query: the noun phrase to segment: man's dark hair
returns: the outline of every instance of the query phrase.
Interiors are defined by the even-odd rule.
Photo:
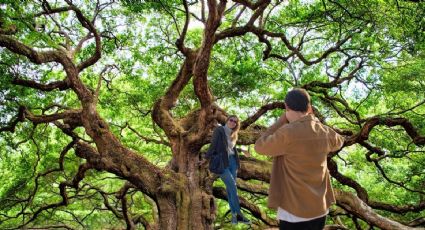
[[[305,89],[297,88],[288,92],[285,98],[285,102],[288,107],[292,110],[302,112],[307,112],[308,110],[308,106],[310,103],[310,97],[308,93]]]

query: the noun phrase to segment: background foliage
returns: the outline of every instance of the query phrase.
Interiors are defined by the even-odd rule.
[[[291,44],[301,44],[300,49],[308,60],[319,58],[323,52],[344,37],[351,37],[339,50],[314,65],[307,64],[295,56],[283,61],[278,58],[264,59],[265,44],[251,33],[222,40],[214,46],[208,71],[208,81],[216,103],[230,114],[238,114],[242,121],[255,113],[262,105],[275,101],[281,101],[288,90],[294,87],[307,87],[312,96],[314,105],[326,123],[340,130],[360,131],[365,120],[377,116],[381,118],[406,118],[421,135],[425,134],[425,79],[425,19],[424,14],[425,4],[412,1],[382,1],[376,0],[354,1],[295,1],[271,1],[276,8],[269,13],[265,29],[289,36]],[[103,37],[101,60],[80,75],[84,83],[94,90],[100,76],[103,82],[99,94],[98,111],[122,143],[147,158],[159,167],[166,167],[173,156],[170,148],[150,140],[167,140],[164,133],[151,119],[152,106],[165,92],[177,75],[184,58],[175,45],[185,19],[181,1],[127,1],[118,2],[75,1],[75,3],[88,18],[94,18],[95,7],[104,6],[97,17],[96,26]],[[36,124],[29,122],[19,122],[13,132],[0,131],[0,229],[14,228],[27,221],[26,212],[33,213],[40,207],[60,200],[58,189],[59,182],[72,179],[83,160],[76,156],[72,147],[65,156],[63,169],[44,175],[48,170],[57,169],[61,152],[71,139],[52,124]],[[396,206],[417,205],[424,202],[425,174],[424,146],[414,144],[411,137],[399,126],[379,125],[371,131],[367,141],[368,145],[377,147],[383,152],[374,152],[360,144],[345,147],[334,157],[340,173],[355,181],[368,191],[369,199]],[[80,102],[74,92],[57,90],[46,92],[16,85],[14,78],[31,79],[44,84],[63,79],[65,75],[62,67],[56,64],[36,65],[4,48],[0,48],[0,127],[6,127],[13,122],[22,104],[37,115],[52,114],[66,108],[79,108]],[[81,229],[103,229],[124,228],[125,222],[110,209],[121,210],[115,194],[124,185],[124,180],[110,173],[91,170],[80,183],[80,189],[69,194],[71,202],[68,206],[41,212],[27,227],[48,226]],[[61,47],[67,40],[58,30],[58,22],[70,35],[70,39],[75,41],[85,35],[84,29],[70,13],[34,18],[44,1],[3,1],[0,5],[0,27],[16,26],[16,36],[24,43],[40,49]],[[150,221],[155,220],[153,200],[139,191],[130,189],[128,197],[130,211]],[[171,113],[178,119],[201,106],[191,84],[187,84]],[[339,215],[341,208],[334,206],[328,224],[344,224],[348,229],[367,228],[368,224],[346,213]],[[406,224],[416,219],[425,219],[424,205],[419,209],[404,213],[376,210],[383,216]],[[186,46],[195,48],[202,44],[203,27],[193,22],[187,31]],[[361,62],[361,67],[351,79],[339,83],[333,87],[313,87],[312,82],[332,83],[344,62],[348,62],[341,76],[346,76]],[[219,200],[216,224],[218,228],[230,228],[227,203]],[[274,218],[275,213],[267,209],[264,196],[241,191],[242,197],[251,200]],[[270,38],[273,53],[284,57],[292,52],[277,38]],[[282,110],[272,110],[260,118],[254,125],[267,126],[281,114]],[[241,7],[229,8],[219,28],[223,30],[231,25]],[[74,60],[85,60],[95,49],[93,42],[88,42]],[[354,189],[333,179],[334,188],[354,192]],[[188,1],[194,12],[199,14],[200,1]],[[81,126],[76,131],[83,139],[91,140]],[[243,25],[250,15],[247,10],[237,23]],[[264,223],[253,218],[257,228],[265,227]],[[57,7],[64,5],[61,1],[52,1],[51,5]],[[254,153],[253,158],[269,160]],[[251,181],[262,186],[267,186],[265,182]]]

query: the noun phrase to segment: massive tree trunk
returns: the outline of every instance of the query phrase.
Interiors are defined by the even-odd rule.
[[[162,212],[160,203],[160,216],[164,217],[161,225],[166,229],[211,229],[213,218],[211,211],[214,207],[214,199],[211,191],[205,190],[205,171],[200,171],[198,163],[199,161],[199,152],[194,152],[190,145],[183,139],[178,138],[170,141],[172,148],[174,157],[171,163],[171,168],[175,169],[179,177],[180,189],[174,192],[173,197],[169,197],[168,203],[166,205],[172,206],[173,208],[171,213],[166,210]]]

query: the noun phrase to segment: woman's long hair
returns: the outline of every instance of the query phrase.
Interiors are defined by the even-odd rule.
[[[235,115],[231,115],[226,119],[226,123],[228,122],[230,118],[233,118],[237,120],[236,125],[232,130],[231,135],[231,139],[233,143],[237,143],[236,142],[238,139],[238,134],[240,127],[240,122],[239,118]]]

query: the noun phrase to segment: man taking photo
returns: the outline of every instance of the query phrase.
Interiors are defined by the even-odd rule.
[[[322,124],[313,114],[309,94],[303,89],[292,89],[285,97],[286,112],[255,142],[255,152],[273,157],[273,163],[270,182],[268,206],[277,210],[277,214],[280,229],[291,230],[300,230],[304,229],[315,230],[323,229],[330,206],[335,201],[327,165],[327,157],[328,153],[339,150],[344,142],[344,138],[327,126]]]

